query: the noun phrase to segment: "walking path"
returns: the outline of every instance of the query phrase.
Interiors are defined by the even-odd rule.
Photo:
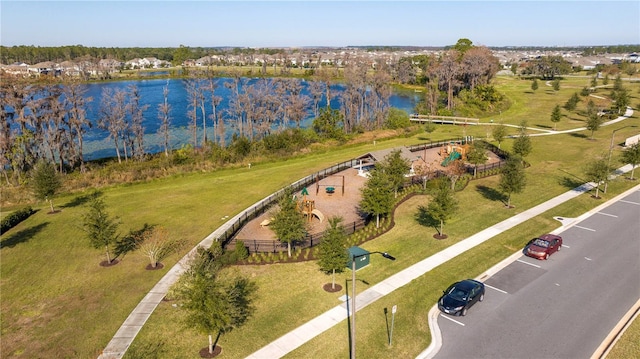
[[[392,276],[368,289],[356,296],[356,309],[361,309],[458,255],[517,225],[577,196],[594,188],[594,183],[587,183],[484,230]],[[242,212],[232,218],[204,239],[169,270],[132,311],[98,358],[103,359],[117,359],[122,358],[142,327],[165,296],[170,288],[188,268],[188,263],[199,247],[210,247],[214,239],[226,231],[242,214]],[[346,303],[330,310],[277,339],[248,357],[254,359],[263,358],[267,359],[280,358],[301,345],[347,318]],[[624,120],[634,114],[630,107],[624,115],[603,125],[603,126]],[[616,175],[631,171],[631,164],[616,170]],[[585,130],[582,128],[560,132],[554,131],[548,134],[571,132]]]
[[[588,183],[571,190],[530,209],[496,224],[425,259],[386,279],[356,296],[356,312],[397,289],[407,284],[438,266],[499,234],[516,226],[588,191],[595,187],[595,183]],[[281,358],[316,336],[348,318],[346,303],[337,306],[313,319],[279,338],[247,357],[253,359],[266,359]],[[617,174],[631,171],[631,164],[616,170]],[[640,184],[631,190],[640,190]],[[430,346],[429,353],[433,350]],[[436,335],[433,342],[436,342]]]

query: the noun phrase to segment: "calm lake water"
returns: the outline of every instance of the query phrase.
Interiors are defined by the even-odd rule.
[[[187,93],[184,80],[176,79],[152,79],[131,81],[89,84],[86,96],[94,99],[88,106],[87,113],[93,125],[87,132],[85,136],[84,151],[85,160],[116,156],[112,140],[108,139],[108,133],[97,128],[97,121],[103,88],[125,88],[131,85],[138,86],[142,106],[149,105],[144,114],[143,125],[145,129],[144,145],[147,153],[155,153],[163,151],[161,139],[157,134],[160,123],[158,116],[158,105],[164,102],[163,93],[163,88],[168,85],[169,90],[168,101],[171,106],[171,133],[170,143],[173,148],[178,148],[190,142],[191,134],[188,130],[189,120],[187,116],[188,107],[187,100]],[[390,106],[412,113],[419,99],[420,94],[409,91],[393,92],[390,99]],[[230,90],[224,86],[224,82],[231,82],[229,78],[218,78],[215,92],[222,100],[218,108],[219,116],[228,106],[230,95]],[[338,96],[344,89],[344,85],[332,85],[332,95],[331,108],[339,108]],[[306,128],[312,124],[312,108],[310,105],[307,118],[301,123],[301,127]],[[308,82],[301,79],[303,87],[303,94],[310,95],[307,88]],[[256,83],[258,79],[245,79],[249,84]],[[206,105],[207,117],[211,112],[211,105]],[[214,131],[209,119],[207,125],[209,131]],[[229,138],[231,134],[230,125],[226,125]],[[319,105],[323,108],[326,104],[324,99]],[[199,136],[201,138],[201,120],[200,123]],[[207,136],[212,138],[212,133]]]

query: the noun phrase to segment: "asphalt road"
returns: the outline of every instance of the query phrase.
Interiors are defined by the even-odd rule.
[[[486,293],[484,301],[471,308],[466,317],[453,317],[441,313],[437,319],[442,333],[442,346],[434,358],[481,358],[536,359],[551,358],[576,359],[590,358],[617,323],[640,297],[640,191],[636,191],[560,233],[565,242],[560,252],[554,254],[546,262],[523,256],[485,281]]]

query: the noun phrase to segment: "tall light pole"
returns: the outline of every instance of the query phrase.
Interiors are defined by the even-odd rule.
[[[608,156],[608,165],[607,169],[608,173],[610,171],[612,154],[613,149],[614,145],[614,137],[616,132],[622,129],[629,127],[638,127],[635,125],[629,125],[618,128],[612,131],[612,133],[609,151]],[[607,174],[607,178],[605,182],[605,187],[603,192],[606,193],[607,191],[608,184],[609,180],[609,176]]]
[[[351,328],[351,352],[350,359],[356,359],[356,329],[355,325],[356,303],[356,274],[355,276],[356,269],[355,259],[365,256],[369,254],[381,254],[383,257],[393,261],[397,259],[386,252],[372,252],[358,255],[352,254],[352,291]]]

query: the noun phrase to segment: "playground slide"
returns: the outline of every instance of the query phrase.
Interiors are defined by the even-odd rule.
[[[450,163],[460,158],[461,158],[461,154],[459,152],[455,151],[453,152],[440,164],[444,167],[448,166]]]
[[[322,212],[317,209],[313,209],[312,212],[312,214],[316,216],[320,221],[322,223],[325,217],[324,216]]]

